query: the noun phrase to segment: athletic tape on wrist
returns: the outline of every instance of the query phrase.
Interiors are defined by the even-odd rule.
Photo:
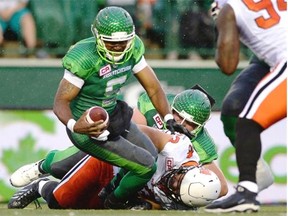
[[[164,122],[168,122],[167,121],[174,118],[172,114],[166,114],[164,118]]]
[[[67,128],[72,132],[74,132],[74,127],[76,123],[76,120],[72,119],[68,119],[70,120],[67,122]]]

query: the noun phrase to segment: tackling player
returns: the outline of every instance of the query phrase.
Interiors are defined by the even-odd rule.
[[[215,144],[205,127],[206,122],[209,120],[211,109],[215,102],[213,98],[199,85],[194,85],[191,89],[183,91],[175,96],[171,94],[167,94],[167,99],[172,106],[171,107],[174,118],[178,123],[183,125],[189,131],[192,144],[199,156],[201,165],[206,168],[213,171],[218,177],[221,183],[221,190],[220,197],[224,196],[228,193],[228,188],[226,180],[222,172],[214,162],[218,157]],[[143,93],[138,100],[138,108],[134,108],[133,116],[132,119],[138,124],[142,124],[152,126],[161,129],[165,128],[165,124],[151,102],[147,94]]]

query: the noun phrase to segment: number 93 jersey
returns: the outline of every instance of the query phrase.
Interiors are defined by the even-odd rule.
[[[286,44],[287,40],[287,3],[283,0],[263,0],[259,1],[251,0],[228,0],[227,3],[233,8],[236,19],[237,25],[239,29],[240,36],[240,40],[254,52],[257,55],[259,59],[263,60],[273,68],[276,64],[282,60],[287,58],[287,48]]]

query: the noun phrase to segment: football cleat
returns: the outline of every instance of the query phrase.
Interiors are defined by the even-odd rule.
[[[216,213],[238,212],[256,212],[258,211],[260,207],[260,203],[256,200],[257,193],[254,193],[243,187],[239,185],[236,187],[236,191],[234,194],[227,198],[223,200],[216,201],[206,206],[204,210],[207,212]]]
[[[16,192],[11,198],[8,204],[8,208],[11,209],[22,209],[29,205],[32,202],[36,200],[41,197],[41,196],[38,191],[40,181],[47,181],[50,179],[46,178],[44,178],[42,179],[36,180],[36,181],[31,184],[30,184]]]
[[[23,187],[40,178],[46,176],[50,175],[48,174],[44,174],[40,172],[39,167],[41,163],[44,160],[42,160],[26,165],[25,165],[16,170],[11,176],[9,180],[12,186],[17,187]]]

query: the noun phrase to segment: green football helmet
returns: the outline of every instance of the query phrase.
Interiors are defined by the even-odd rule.
[[[127,11],[120,7],[116,7],[112,6],[113,7],[107,7],[101,10],[97,15],[91,27],[91,30],[96,40],[97,51],[103,60],[113,64],[121,64],[127,61],[132,55],[133,47],[134,47],[135,29],[132,18]],[[127,41],[126,49],[122,52],[117,52],[108,50],[105,45],[104,41],[111,42],[120,42]]]
[[[183,119],[182,124],[185,120],[187,121],[195,124],[198,126],[193,130],[189,132],[193,135],[196,135],[204,125],[209,118],[210,117],[211,109],[211,105],[209,100],[206,94],[198,90],[194,89],[190,89],[182,92],[176,95],[174,99],[171,107],[173,111],[177,112]]]

